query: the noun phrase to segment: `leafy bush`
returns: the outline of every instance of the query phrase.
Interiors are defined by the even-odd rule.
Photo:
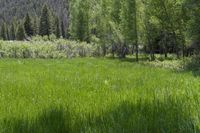
[[[90,56],[94,55],[95,48],[93,45],[83,42],[79,43],[81,42],[71,41],[62,39],[56,40],[55,39],[50,41],[46,40],[44,36],[44,38],[40,37],[36,37],[31,41],[5,41],[0,41],[0,57],[3,58],[63,58],[82,57]]]
[[[186,69],[192,70],[196,71],[200,73],[200,55],[197,55],[195,56],[189,60],[185,67],[186,67]]]

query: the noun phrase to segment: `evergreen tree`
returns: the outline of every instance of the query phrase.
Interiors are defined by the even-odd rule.
[[[38,24],[38,20],[37,16],[36,16],[33,21],[33,34],[35,37],[38,33],[39,29]]]
[[[3,40],[7,40],[7,27],[5,23],[3,23],[1,29],[1,37]]]
[[[70,32],[71,38],[76,39],[81,41],[85,41],[89,42],[90,35],[89,32],[89,0],[87,0],[83,2],[82,2],[78,0],[79,1],[74,1],[74,3],[70,3],[73,5],[71,5],[71,9],[70,22],[71,20],[70,27]]]
[[[16,38],[16,30],[15,25],[16,24],[12,23],[10,31],[10,38],[11,40],[15,40]]]
[[[26,35],[31,36],[33,35],[33,28],[30,16],[27,12],[27,14],[25,18],[24,27],[26,34]]]
[[[10,31],[10,28],[7,26],[6,28],[7,40],[10,40],[10,33],[9,35]]]
[[[64,23],[62,20],[61,25],[61,33],[63,38],[66,38],[66,33]]]
[[[52,32],[51,22],[51,18],[49,8],[48,9],[47,5],[45,5],[42,10],[42,14],[40,20],[39,33],[41,36],[45,36],[45,35],[49,36]]]
[[[60,23],[59,19],[60,18],[56,17],[55,22],[55,34],[57,38],[60,38],[61,36]]]
[[[16,39],[19,40],[24,40],[25,38],[25,32],[24,25],[20,24],[18,27],[16,35]]]
[[[89,39],[89,3],[87,2],[80,2],[80,7],[78,8],[80,8],[78,13],[78,17],[77,20],[78,18],[77,29],[77,36],[80,41],[87,41],[88,43]]]

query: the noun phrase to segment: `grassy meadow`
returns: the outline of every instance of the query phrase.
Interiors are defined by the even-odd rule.
[[[192,72],[177,72],[170,70],[124,61],[99,58],[77,58],[73,59],[6,59],[0,59],[0,133],[200,133],[200,76],[194,76]]]

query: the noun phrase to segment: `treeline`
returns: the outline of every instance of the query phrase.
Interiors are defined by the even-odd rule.
[[[15,19],[23,19],[26,15],[28,13],[32,16],[40,16],[41,14],[41,10],[44,4],[48,5],[54,13],[58,16],[63,18],[65,22],[68,20],[66,13],[68,8],[67,7],[68,0],[0,0],[0,25],[4,21],[8,23],[12,22]]]
[[[178,58],[196,54],[200,54],[200,0],[123,0],[86,0],[83,2],[80,0],[71,0],[68,4],[70,10],[66,13],[69,17],[68,24],[64,24],[58,16],[57,18],[47,6],[43,7],[42,13],[40,18],[32,18],[28,14],[23,21],[7,26],[3,23],[1,30],[1,36],[4,40],[15,39],[22,40],[25,38],[35,35],[47,36],[54,35],[58,38],[64,38],[94,43],[98,45],[102,55],[111,54],[115,55],[116,54],[120,57],[124,57],[128,54],[136,54],[136,58],[138,61],[138,53],[143,52],[150,55],[151,60],[154,60],[156,53],[162,54],[167,58],[169,53],[176,54]],[[14,38],[14,33],[16,33]]]
[[[38,35],[45,36],[55,35],[58,38],[62,37],[65,38],[66,36],[64,25],[64,21],[60,21],[59,17],[58,17],[51,11],[47,5],[45,5],[42,10],[42,13],[40,17],[35,17],[33,18],[27,13],[26,17],[22,20],[12,22],[12,24],[10,25],[3,23],[1,27],[0,37],[4,40],[20,40],[31,39],[30,37]]]

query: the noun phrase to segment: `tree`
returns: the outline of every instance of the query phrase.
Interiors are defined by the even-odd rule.
[[[61,36],[60,23],[59,19],[60,18],[56,17],[55,22],[55,34],[57,38],[60,38]]]
[[[36,16],[33,21],[33,34],[34,36],[38,34],[39,30],[38,23],[38,17]]]
[[[64,21],[61,21],[61,34],[63,38],[66,38],[66,31],[65,30]]]
[[[187,17],[185,18],[187,22],[188,26],[189,40],[191,40],[193,46],[191,47],[195,48],[196,53],[199,54],[200,54],[200,1],[196,0],[185,0],[184,6],[186,9]]]
[[[70,5],[71,9],[70,20],[70,32],[71,38],[76,39],[81,41],[85,41],[89,42],[90,38],[89,25],[89,0],[87,0],[83,2],[79,0],[73,0]]]
[[[136,1],[134,0],[123,0],[122,4],[121,15],[121,24],[120,22],[121,30],[122,34],[124,38],[124,43],[121,50],[121,57],[123,57],[124,58],[126,53],[127,45],[135,45],[136,47],[136,59],[138,62],[138,45],[137,28],[137,16],[136,11],[137,13],[136,5]]]
[[[1,37],[3,40],[7,40],[8,39],[7,36],[7,27],[5,23],[3,23],[1,29]]]
[[[14,23],[12,23],[10,31],[10,38],[11,40],[15,40],[16,38],[16,28]]]
[[[51,22],[51,18],[49,9],[47,5],[45,5],[42,10],[42,14],[40,20],[39,33],[41,36],[45,36],[45,35],[49,36],[52,32]]]
[[[24,25],[23,24],[19,24],[16,35],[16,39],[19,40],[24,40],[25,38],[25,32]]]
[[[10,40],[10,27],[8,25],[6,28],[7,40]]]
[[[27,12],[26,18],[25,16],[24,28],[27,36],[28,34],[29,37],[33,35],[33,27],[30,16]]]
[[[96,33],[95,33],[98,38],[100,39],[99,43],[102,51],[103,56],[106,56],[109,46],[111,46],[112,42],[112,35],[110,23],[111,19],[111,12],[110,10],[112,2],[109,0],[100,0],[99,4],[96,8],[99,10],[97,15],[96,18],[96,23],[97,21],[95,28],[96,26]]]

